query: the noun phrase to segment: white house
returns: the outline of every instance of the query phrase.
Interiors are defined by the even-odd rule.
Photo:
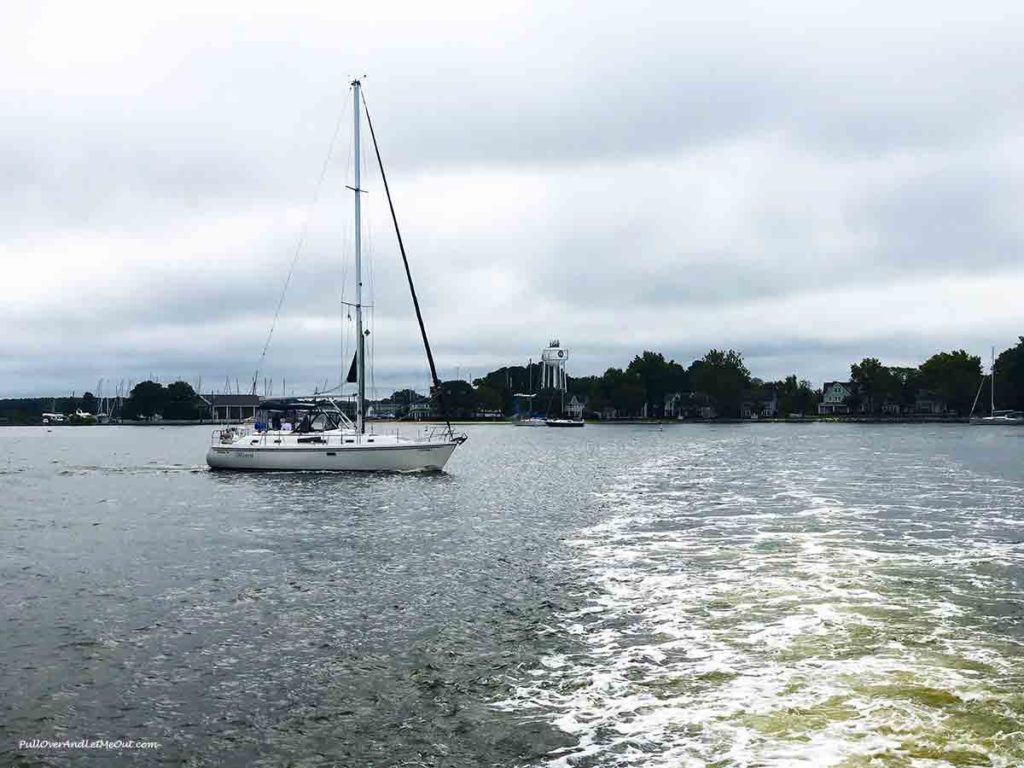
[[[579,400],[576,395],[574,395],[566,406],[565,410],[569,417],[573,419],[580,419],[583,417],[584,403]]]
[[[432,419],[437,417],[437,412],[432,402],[425,399],[424,401],[412,404],[409,408],[408,414],[413,420],[418,421],[422,419]]]

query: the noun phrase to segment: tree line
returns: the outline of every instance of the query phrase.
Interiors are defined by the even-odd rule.
[[[71,416],[78,411],[96,415],[98,407],[98,399],[90,392],[86,392],[80,397],[75,396],[52,398],[14,398],[0,399],[0,422],[12,424],[40,424],[43,413],[55,412]],[[73,416],[68,423],[75,423]]]
[[[610,367],[600,376],[567,377],[566,402],[573,397],[584,404],[587,415],[618,417],[713,416],[735,418],[750,413],[763,413],[768,403],[779,416],[816,414],[823,392],[795,374],[770,382],[753,376],[739,351],[712,349],[686,366],[651,350],[635,356],[625,368]],[[942,412],[966,416],[978,399],[984,373],[981,358],[962,349],[936,353],[916,367],[886,365],[874,357],[851,364],[848,381],[852,390],[846,404],[853,414],[911,413],[923,397],[942,404]],[[561,410],[562,394],[554,389],[539,389],[542,364],[535,363],[523,366],[506,366],[470,382],[452,380],[441,383],[450,416],[469,419],[484,412],[508,416],[519,413],[555,414]],[[118,415],[126,419],[151,419],[193,420],[204,417],[204,404],[188,382],[177,381],[165,386],[149,380],[135,385]],[[43,411],[96,413],[97,399],[88,391],[80,398],[25,398],[0,400],[0,418],[9,423],[39,423]],[[1002,351],[995,360],[994,372],[997,409],[1024,410],[1024,335],[1015,346]],[[407,409],[428,398],[407,388],[379,401]],[[988,398],[981,396],[979,410],[987,406]],[[516,394],[533,394],[534,398],[517,398]]]
[[[156,417],[173,420],[197,420],[206,416],[205,404],[188,382],[177,381],[165,386],[153,381],[144,381],[135,385],[126,399],[113,401],[108,408],[113,412],[107,414],[116,419],[144,420]],[[53,412],[71,415],[79,410],[95,416],[101,405],[93,393],[87,391],[80,397],[0,399],[0,419],[12,424],[37,424],[41,422],[43,413]],[[73,417],[67,423],[76,423]]]
[[[990,404],[982,389],[983,380],[993,383],[983,372],[982,359],[963,350],[937,353],[916,368],[886,366],[873,357],[851,366],[851,382],[857,386],[850,403],[858,410],[868,413],[878,413],[894,406],[908,406],[922,396],[934,398],[944,404],[947,411],[963,416],[975,409],[984,410]],[[998,409],[1024,410],[1024,337],[1019,337],[1018,344],[1001,352],[994,361],[995,404]]]
[[[763,413],[770,402],[778,415],[816,415],[823,391],[795,374],[768,382],[752,375],[739,351],[712,349],[686,366],[653,351],[643,351],[624,368],[611,367],[598,376],[568,377],[566,399],[576,396],[589,415],[611,415],[619,417],[714,416],[736,418],[749,413]],[[962,349],[936,353],[916,367],[886,365],[872,357],[850,365],[848,382],[852,391],[846,404],[851,414],[914,413],[923,397],[941,404],[942,412],[962,416],[970,414],[984,377],[981,358]],[[472,381],[444,381],[446,400],[455,417],[485,410],[511,415],[531,408],[526,398],[517,398],[516,394],[534,394],[532,412],[551,413],[561,409],[562,396],[554,389],[539,390],[541,364],[502,367]],[[996,408],[1024,410],[1024,336],[1016,345],[1000,353],[995,361]]]
[[[712,414],[724,417],[740,417],[744,404],[760,411],[765,403],[774,399],[786,413],[814,413],[819,398],[809,382],[799,379],[795,374],[776,382],[766,382],[753,376],[745,364],[742,354],[734,350],[711,350],[687,367],[655,351],[644,351],[623,368],[611,367],[598,376],[567,377],[566,400],[574,397],[584,404],[587,415],[661,418],[667,415],[698,416]],[[554,413],[561,409],[562,394],[552,389],[537,390],[531,386],[540,381],[541,363],[525,366],[503,367],[474,381],[473,386],[479,405],[500,409],[507,415],[526,410],[525,398],[516,398],[517,394],[534,394],[532,411],[542,413]]]
[[[191,385],[183,381],[176,381],[166,386],[159,383],[147,380],[135,385],[124,403],[121,416],[125,419],[134,420],[152,419],[157,416],[169,420],[196,420],[205,417],[205,405]]]

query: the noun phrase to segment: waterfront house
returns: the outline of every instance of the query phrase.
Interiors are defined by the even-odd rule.
[[[683,393],[675,393],[667,394],[664,396],[663,411],[666,418],[682,418],[682,405]]]
[[[946,402],[940,397],[933,393],[923,389],[918,395],[915,401],[914,409],[916,413],[924,415],[944,415],[947,411]]]
[[[579,400],[577,396],[573,394],[573,396],[565,408],[566,414],[573,419],[582,419],[585,405],[585,401]]]
[[[712,419],[718,417],[710,397],[703,393],[681,392],[665,395],[663,413],[666,418],[684,419],[691,418]]]
[[[395,419],[400,417],[402,411],[404,410],[402,406],[396,403],[384,401],[368,403],[367,408],[367,418],[378,419]]]
[[[239,422],[251,419],[255,419],[256,411],[260,403],[260,397],[253,394],[207,394],[201,396],[201,399],[209,409],[209,419],[216,422]]]
[[[747,419],[768,418],[775,418],[778,414],[778,395],[775,383],[766,383],[752,388],[747,394],[741,405],[741,418]]]
[[[408,409],[409,418],[418,421],[424,419],[433,419],[437,417],[437,412],[432,401],[426,400],[422,402],[414,403]]]
[[[821,401],[818,406],[818,415],[832,415],[847,414],[851,413],[850,404],[850,399],[854,396],[855,386],[852,382],[843,382],[835,381],[824,383]]]

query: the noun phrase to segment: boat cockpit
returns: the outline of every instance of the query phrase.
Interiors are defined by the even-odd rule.
[[[319,433],[353,428],[352,424],[334,400],[326,398],[289,398],[263,401],[258,408],[254,426],[255,432],[262,433],[269,431],[291,433],[298,435],[315,435]]]

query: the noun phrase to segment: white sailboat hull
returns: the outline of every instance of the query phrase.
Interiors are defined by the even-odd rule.
[[[368,446],[350,447],[287,448],[218,446],[209,448],[207,462],[212,469],[299,471],[357,471],[370,472],[439,471],[443,469],[458,443],[372,447]]]

